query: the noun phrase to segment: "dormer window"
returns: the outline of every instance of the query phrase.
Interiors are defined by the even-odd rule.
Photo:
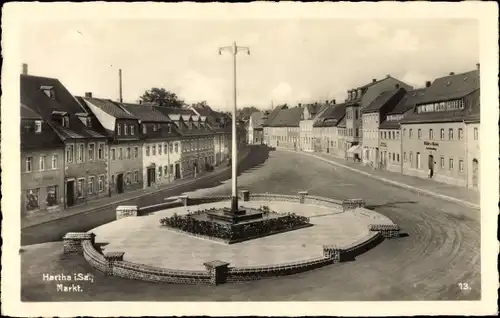
[[[69,128],[69,116],[65,115],[66,116],[62,116],[62,126],[66,128]]]
[[[135,134],[135,127],[136,126],[132,125],[130,127],[130,134],[133,135]]]
[[[171,124],[168,124],[168,133],[171,133],[172,131],[172,129]]]
[[[50,86],[41,86],[41,89],[47,96],[48,97],[52,99],[55,99],[55,91],[54,87]]]
[[[126,123],[124,126],[124,135],[128,135],[128,126]]]
[[[146,134],[147,133],[147,129],[146,124],[142,124],[142,130],[143,134]]]
[[[86,123],[87,127],[91,128],[92,126],[92,122],[91,118],[87,118],[86,121]]]
[[[153,124],[153,132],[157,132],[157,128],[156,124]]]
[[[40,120],[36,120],[35,123],[35,133],[41,133],[42,129],[42,122]]]

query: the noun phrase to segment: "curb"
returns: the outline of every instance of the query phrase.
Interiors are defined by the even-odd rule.
[[[154,194],[161,191],[172,190],[182,186],[185,186],[210,177],[214,177],[219,175],[231,169],[230,165],[218,171],[213,174],[206,174],[196,179],[190,180],[185,182],[161,189],[148,193],[142,193],[132,197],[122,199],[104,204],[98,207],[91,209],[72,214],[66,215],[49,220],[26,226],[20,228],[23,229],[34,227],[39,225],[56,221],[62,219],[69,218],[73,216],[89,213],[93,213],[119,203],[144,197]],[[248,150],[244,156],[239,160],[239,164],[242,161],[250,154],[251,150]]]
[[[476,209],[480,209],[480,205],[474,204],[474,203],[445,195],[436,193],[428,190],[422,189],[402,183],[385,178],[377,176],[371,174],[348,166],[317,156],[313,154],[296,151],[292,151],[287,149],[278,149],[281,150],[296,153],[300,153],[304,155],[310,156],[331,164],[338,166],[357,173],[365,175],[370,177],[399,187],[404,188],[435,197],[470,207]]]

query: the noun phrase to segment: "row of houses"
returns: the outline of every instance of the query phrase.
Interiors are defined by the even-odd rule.
[[[324,152],[340,158],[356,161],[372,167],[424,178],[432,178],[440,182],[471,188],[479,188],[480,78],[479,63],[474,70],[458,74],[452,73],[425,83],[424,88],[415,88],[389,75],[379,80],[374,79],[367,84],[347,90],[347,97],[343,103],[338,103],[334,100],[318,103],[289,107],[283,104],[270,112],[254,115],[256,119],[249,125],[248,140],[252,143],[262,143],[274,147],[281,147],[308,152]]]
[[[207,107],[175,108],[151,105],[118,102],[103,98],[97,98],[88,93],[83,96],[73,96],[58,79],[28,75],[26,65],[20,77],[21,99],[20,109],[21,121],[21,198],[23,213],[62,209],[87,203],[98,198],[168,183],[212,169],[223,162],[231,150],[231,127],[229,118]]]

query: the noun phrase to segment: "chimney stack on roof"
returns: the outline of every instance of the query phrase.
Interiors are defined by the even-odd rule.
[[[92,92],[86,92],[85,95],[86,98],[92,98]]]
[[[427,88],[431,86],[431,81],[426,81],[425,86]]]
[[[333,99],[332,101],[332,105],[333,103],[335,106],[336,102],[336,99]]]
[[[372,80],[372,83],[375,83],[377,81],[374,77]]]
[[[477,70],[480,70],[480,63],[477,63],[476,66]]]
[[[390,76],[390,74],[387,74],[386,77],[389,78]]]
[[[24,63],[22,65],[22,74],[24,75],[28,75],[28,64]]]
[[[122,85],[122,71],[123,70],[119,69],[119,102],[122,103],[123,103]]]
[[[455,73],[454,72],[450,72],[449,75],[455,75]]]
[[[395,86],[396,89],[399,89],[400,86],[399,83],[396,83]]]
[[[298,107],[301,108],[302,107],[302,103],[298,103]]]

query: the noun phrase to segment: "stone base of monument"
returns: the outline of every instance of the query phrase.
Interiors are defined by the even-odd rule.
[[[244,222],[248,223],[253,221],[254,222],[258,221],[263,219],[263,212],[259,210],[251,209],[240,207],[238,210],[234,211],[230,208],[224,208],[221,210],[208,211],[206,212],[208,219],[213,220],[234,224]]]

